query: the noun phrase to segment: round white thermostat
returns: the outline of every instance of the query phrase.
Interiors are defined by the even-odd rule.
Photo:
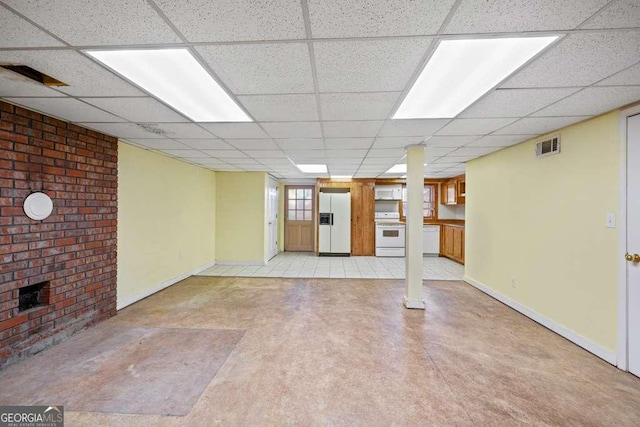
[[[43,220],[51,215],[53,208],[53,203],[51,199],[47,194],[40,192],[34,192],[27,197],[24,202],[24,210],[26,215],[30,218],[36,220]]]

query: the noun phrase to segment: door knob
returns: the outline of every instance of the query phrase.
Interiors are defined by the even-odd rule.
[[[639,263],[640,261],[640,255],[636,253],[637,254],[631,254],[627,253],[625,256],[625,259],[630,262],[637,263]]]

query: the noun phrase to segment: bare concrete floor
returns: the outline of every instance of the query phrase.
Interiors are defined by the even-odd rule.
[[[121,311],[118,316],[77,335],[66,342],[0,372],[0,404],[65,404],[67,426],[245,425],[637,425],[640,418],[640,379],[617,369],[460,281],[425,281],[426,312],[402,309],[403,280],[243,278],[239,277],[193,277]],[[46,373],[51,370],[63,372],[53,378]]]

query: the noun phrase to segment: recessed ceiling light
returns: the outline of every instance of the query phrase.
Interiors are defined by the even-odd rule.
[[[246,122],[252,120],[235,102],[191,54],[187,49],[174,49],[116,50],[97,50],[87,51],[88,54],[150,93],[197,122]]]
[[[445,40],[441,42],[393,117],[395,119],[430,118],[453,118],[488,91],[559,37],[557,36],[541,37],[497,38],[458,40]]]
[[[407,165],[405,164],[396,164],[386,171],[385,174],[403,174],[407,172]]]
[[[303,172],[304,173],[327,173],[327,166],[324,164],[301,164],[295,166]]]
[[[352,175],[331,175],[331,179],[348,180],[352,179]]]

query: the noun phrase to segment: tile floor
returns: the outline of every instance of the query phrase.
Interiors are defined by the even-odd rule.
[[[213,276],[267,277],[332,278],[363,278],[386,279],[401,279],[405,277],[405,258],[363,256],[345,257],[319,257],[309,252],[281,252],[272,259],[264,266],[245,266],[217,265],[202,272],[198,275]],[[464,274],[464,266],[446,258],[440,257],[423,257],[423,280],[461,280]]]
[[[403,280],[200,277],[185,280],[120,311],[118,315],[28,359],[0,371],[0,404],[63,404],[68,426],[196,426],[331,425],[510,426],[514,425],[637,426],[640,419],[640,379],[619,370],[461,281],[425,281],[426,310],[407,310],[402,307]],[[196,382],[192,374],[198,370],[203,371]],[[191,359],[183,354],[193,347]],[[175,393],[189,397],[177,399]]]

